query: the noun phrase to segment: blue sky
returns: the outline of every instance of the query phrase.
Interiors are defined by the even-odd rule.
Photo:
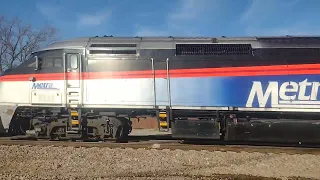
[[[89,1],[85,0],[58,0],[54,1],[36,0],[9,0],[1,2],[0,14],[10,17],[17,16],[27,23],[31,23],[36,27],[40,27],[48,24],[57,28],[60,38],[65,39],[77,37],[110,35],[117,36],[224,36],[247,36],[270,35],[320,35],[320,0],[93,0]]]

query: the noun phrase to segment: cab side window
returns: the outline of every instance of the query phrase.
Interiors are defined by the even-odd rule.
[[[43,59],[41,59],[43,62],[43,67],[50,68],[59,68],[63,67],[63,61],[61,57],[47,57]]]
[[[41,63],[41,67],[39,71],[39,72],[48,73],[59,73],[63,72],[63,52],[60,50],[49,50],[51,51],[42,52],[39,54],[38,55],[39,62]]]
[[[53,67],[53,58],[49,57],[48,58],[44,57],[45,58],[41,58],[41,60],[43,63],[42,67],[45,68],[49,68]]]
[[[63,62],[62,58],[54,58],[53,61],[53,67],[60,68],[64,67],[63,66]]]
[[[40,57],[40,59],[42,63],[41,70],[44,72],[63,72],[63,65],[62,61],[63,63],[62,57],[56,56],[43,56],[45,57]]]

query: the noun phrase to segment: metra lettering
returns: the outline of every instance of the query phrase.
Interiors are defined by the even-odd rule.
[[[54,88],[53,87],[53,83],[33,83],[32,89],[56,89]]]
[[[301,82],[285,82],[280,84],[280,88],[278,82],[274,81],[269,82],[265,92],[263,92],[262,83],[258,81],[254,81],[245,107],[252,107],[256,96],[260,107],[265,107],[271,96],[271,107],[282,107],[284,104],[286,107],[290,107],[296,105],[300,106],[304,104],[311,105],[319,105],[320,101],[317,101],[318,91],[320,84],[320,82],[310,82],[306,79]],[[307,87],[311,87],[311,92],[306,94]]]

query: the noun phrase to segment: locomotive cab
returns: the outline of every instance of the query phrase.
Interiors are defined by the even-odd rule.
[[[12,107],[4,106],[0,106],[2,122],[4,125],[3,131],[9,131],[11,135],[18,135],[23,134],[41,137],[79,139],[86,137],[90,137],[103,139],[107,137],[111,137],[120,141],[125,140],[127,136],[131,131],[131,126],[130,121],[126,118],[120,118],[108,115],[102,116],[98,114],[90,115],[87,112],[92,110],[82,107],[83,101],[83,94],[85,83],[82,79],[83,73],[82,62],[85,52],[84,48],[76,48],[72,49],[62,48],[51,48],[36,52],[31,54],[27,60],[18,66],[5,72],[1,79],[4,83],[0,81],[0,91],[5,93],[0,93],[0,102],[7,102],[12,105],[13,109],[11,115],[8,115],[8,110]],[[75,118],[71,113],[77,111],[79,123],[75,124],[71,121]]]

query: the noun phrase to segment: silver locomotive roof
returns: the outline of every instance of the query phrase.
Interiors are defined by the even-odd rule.
[[[250,44],[254,48],[307,48],[320,48],[320,36],[276,36],[254,37],[186,37],[119,37],[114,37],[107,36],[103,37],[92,37],[78,38],[60,41],[53,43],[49,45],[42,50],[58,49],[69,48],[77,48],[98,49],[165,49],[175,49],[176,44]]]

